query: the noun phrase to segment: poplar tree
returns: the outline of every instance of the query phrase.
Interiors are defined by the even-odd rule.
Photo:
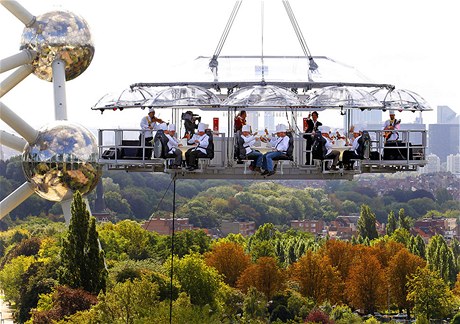
[[[454,283],[456,279],[457,271],[454,260],[454,256],[452,252],[448,246],[445,240],[441,235],[437,234],[431,238],[427,248],[427,259],[430,270],[438,272],[440,276],[445,282],[449,284]]]
[[[392,235],[393,233],[397,228],[397,221],[396,219],[393,211],[390,211],[389,215],[388,216],[388,221],[386,231],[387,235]]]
[[[399,228],[403,228],[407,230],[408,231],[410,231],[410,221],[409,217],[405,215],[405,212],[403,208],[402,207],[399,211],[398,215],[399,221]]]
[[[105,268],[103,253],[99,249],[98,234],[95,227],[95,220],[93,216],[91,218],[81,194],[77,191],[74,195],[71,207],[71,218],[67,235],[63,240],[61,254],[61,265],[58,272],[60,284],[66,285],[72,288],[81,288],[91,293],[98,294],[101,289],[105,291],[107,272]]]
[[[376,226],[376,218],[375,214],[371,211],[369,206],[362,204],[361,209],[360,216],[358,222],[357,227],[359,235],[364,239],[368,239],[369,241],[378,237]]]

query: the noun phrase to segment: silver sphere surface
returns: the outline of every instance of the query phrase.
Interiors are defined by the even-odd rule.
[[[57,121],[40,128],[38,136],[34,143],[27,144],[24,149],[22,163],[24,173],[28,181],[34,184],[36,194],[50,201],[60,201],[70,199],[77,190],[82,194],[89,193],[97,184],[102,172],[101,165],[97,162],[98,156],[98,151],[96,139],[92,133],[81,125],[64,121]]]
[[[36,17],[36,23],[31,26],[24,29],[21,39],[21,50],[28,49],[36,51],[39,54],[32,64],[34,67],[34,74],[40,78],[47,81],[52,81],[52,64],[55,59],[62,59],[66,64],[65,70],[66,80],[71,80],[75,78],[85,71],[91,62],[95,51],[91,38],[90,30],[86,21],[78,15],[67,11],[52,11]]]

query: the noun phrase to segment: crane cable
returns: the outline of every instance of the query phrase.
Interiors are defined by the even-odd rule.
[[[234,5],[233,9],[225,27],[217,46],[211,59],[209,63],[209,67],[213,72],[215,76],[215,80],[217,78],[218,61],[217,60],[225,43],[227,37],[233,24],[235,18],[238,12],[242,2],[242,0],[237,0]]]
[[[293,11],[290,5],[289,0],[283,0],[283,4],[286,10],[288,16],[290,20],[297,37],[304,53],[304,55],[308,57],[310,64],[309,63],[309,68],[311,71],[315,71],[318,67],[318,66],[314,61],[305,39],[296,19]]]

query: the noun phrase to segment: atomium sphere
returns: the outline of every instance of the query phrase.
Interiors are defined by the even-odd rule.
[[[89,193],[98,183],[102,170],[100,165],[97,161],[98,157],[98,149],[94,135],[83,126],[65,121],[56,121],[41,128],[35,142],[27,144],[24,150],[22,163],[24,173],[28,181],[33,184],[38,195],[50,201],[60,201],[70,199],[77,190],[82,194]]]
[[[32,64],[34,67],[34,74],[40,78],[47,81],[52,81],[52,64],[55,59],[62,59],[66,64],[65,70],[66,80],[71,80],[75,78],[85,71],[90,64],[94,55],[94,49],[89,28],[85,20],[74,13],[61,11],[54,11],[41,15],[36,18],[36,23],[31,26],[24,29],[21,40],[20,50],[28,49],[36,51],[39,54]]]

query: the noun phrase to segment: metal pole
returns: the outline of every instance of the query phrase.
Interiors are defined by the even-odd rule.
[[[28,143],[33,143],[36,139],[38,135],[38,131],[34,129],[27,123],[10,109],[4,104],[0,101],[0,118],[7,124],[23,137]]]
[[[14,135],[2,130],[0,130],[0,144],[6,146],[15,150],[19,152],[23,152],[24,148],[27,143],[24,139]]]
[[[53,80],[54,99],[55,111],[55,120],[67,120],[66,92],[65,89],[65,63],[62,59],[57,59],[52,62]]]
[[[20,52],[4,59],[0,60],[0,73],[2,73],[10,70],[25,64],[29,64],[30,63],[34,60],[37,55],[37,52],[30,50],[24,50]]]
[[[23,7],[17,1],[13,0],[0,0],[0,4],[1,4],[8,10],[27,27],[31,27],[36,21],[36,17],[33,15]]]
[[[3,81],[0,84],[0,98],[2,97],[24,79],[31,73],[33,72],[34,68],[30,65],[23,65],[16,70],[9,76]]]
[[[170,282],[170,324],[172,324],[172,319],[173,297],[173,272],[174,266],[173,262],[174,256],[174,245],[175,223],[175,210],[176,202],[175,204],[176,196],[176,179],[174,175],[173,184],[173,203],[172,222],[172,226],[171,247],[171,261]]]
[[[0,220],[25,200],[34,193],[34,187],[30,182],[25,182],[18,188],[0,202]]]

